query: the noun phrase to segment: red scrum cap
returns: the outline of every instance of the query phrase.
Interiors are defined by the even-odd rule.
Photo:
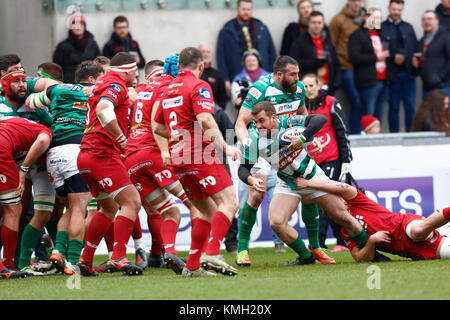
[[[10,96],[11,94],[11,90],[10,86],[13,81],[19,78],[21,78],[26,79],[26,75],[24,71],[19,69],[13,69],[6,73],[1,79],[1,84],[3,89],[6,94],[6,95]]]

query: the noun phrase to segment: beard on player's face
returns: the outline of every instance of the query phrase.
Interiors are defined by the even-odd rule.
[[[27,97],[26,92],[27,92],[26,89],[18,89],[18,90],[14,92],[14,91],[11,92],[10,99],[16,102],[21,103],[25,103]]]
[[[282,89],[289,93],[295,93],[297,89],[297,82],[292,82],[292,83],[288,81],[284,76],[281,80],[281,85]]]

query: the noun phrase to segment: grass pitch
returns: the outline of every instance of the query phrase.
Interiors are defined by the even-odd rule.
[[[319,264],[285,268],[283,264],[296,258],[296,254],[288,248],[286,253],[274,253],[273,248],[255,248],[250,251],[252,266],[239,268],[239,276],[227,277],[220,275],[214,278],[199,278],[189,279],[178,276],[168,269],[145,269],[143,276],[124,276],[119,273],[111,274],[102,274],[98,277],[81,277],[77,280],[63,275],[55,275],[0,281],[0,300],[92,300],[253,300],[344,300],[348,299],[381,300],[385,299],[394,300],[437,300],[450,298],[450,287],[447,282],[450,268],[450,260],[424,261],[413,261],[389,255],[394,261],[383,263],[355,263],[349,252],[329,253],[338,263],[334,265]],[[236,256],[223,252],[225,259],[234,265]],[[106,256],[96,256],[94,264],[98,265],[106,260]],[[180,257],[186,257],[188,252],[179,252]],[[134,261],[134,255],[130,255],[129,260]]]

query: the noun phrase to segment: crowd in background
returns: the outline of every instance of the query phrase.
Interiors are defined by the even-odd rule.
[[[411,23],[402,20],[402,12],[407,3],[403,0],[390,0],[387,17],[382,17],[380,7],[364,8],[363,0],[349,0],[339,13],[326,25],[324,15],[315,9],[313,0],[301,0],[297,2],[298,21],[287,24],[282,36],[280,55],[289,55],[299,61],[300,77],[310,73],[318,75],[323,87],[333,96],[339,88],[343,89],[349,104],[348,125],[350,134],[362,133],[361,119],[367,115],[373,116],[381,122],[387,116],[389,132],[400,132],[400,106],[404,107],[404,129],[410,132],[416,109],[416,77],[420,77],[422,81],[423,100],[431,91],[438,89],[450,95],[450,34],[450,0],[444,0],[433,10],[426,10],[422,16],[423,35],[416,35]],[[257,80],[272,71],[273,63],[278,55],[268,25],[252,16],[252,4],[250,0],[239,0],[236,17],[225,23],[218,34],[216,52],[207,43],[200,46],[207,64],[203,77],[212,87],[216,103],[224,109],[229,105],[239,108],[249,87]],[[65,82],[73,82],[75,68],[81,62],[101,55],[111,58],[116,52],[125,51],[133,54],[140,69],[146,64],[138,43],[130,36],[128,19],[123,16],[116,17],[113,22],[114,30],[109,41],[100,49],[93,36],[86,28],[86,19],[81,15],[76,15],[72,19],[67,39],[58,44],[52,60],[63,67]],[[211,65],[213,54],[216,54],[217,68]],[[443,100],[441,108],[446,107]],[[425,125],[422,130],[430,128]]]

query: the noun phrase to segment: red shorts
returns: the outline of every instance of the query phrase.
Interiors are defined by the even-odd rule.
[[[418,215],[408,213],[404,214],[404,218],[402,222],[402,229],[403,233],[402,242],[406,256],[414,260],[429,260],[436,259],[436,255],[439,245],[441,241],[444,237],[439,232],[435,230],[431,239],[426,241],[414,241],[407,236],[406,232],[406,228],[409,223],[415,220],[420,220],[424,219],[423,217]]]
[[[92,154],[85,150],[81,150],[78,156],[77,165],[80,173],[83,179],[88,186],[93,197],[98,197],[100,191],[109,194],[110,194],[119,189],[132,184],[131,180],[128,176],[126,168],[119,156],[100,157]]]
[[[234,185],[229,174],[226,170],[223,164],[215,164],[197,164],[187,165],[180,167],[174,167],[176,174],[190,200],[200,200],[208,197],[228,187]]]
[[[158,147],[154,148],[143,149],[133,153],[125,159],[125,163],[129,177],[142,197],[142,199],[158,188],[163,188],[170,184],[178,181],[173,168],[171,167],[164,167],[160,151]]]
[[[10,152],[0,149],[0,191],[12,189],[17,189],[19,185],[19,174],[17,166],[10,153]]]

